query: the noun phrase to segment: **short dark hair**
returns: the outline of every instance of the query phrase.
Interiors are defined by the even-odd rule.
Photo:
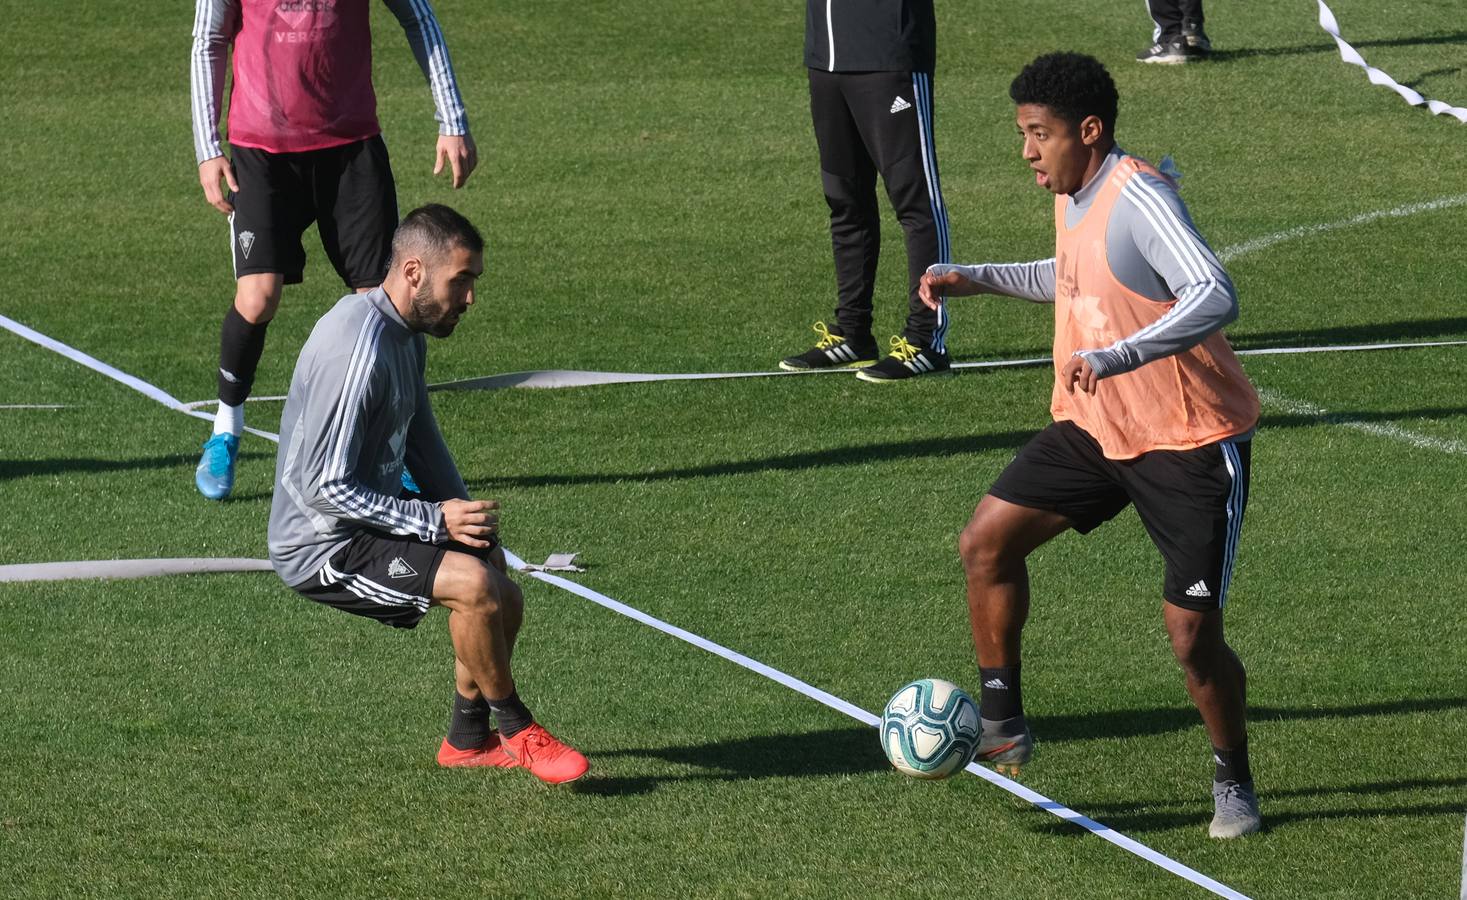
[[[484,250],[484,241],[478,229],[462,215],[448,206],[437,204],[427,204],[411,211],[396,229],[392,243],[392,259],[389,269],[404,257],[415,254],[429,256],[436,260],[440,259],[457,246],[477,254]]]
[[[1048,107],[1059,117],[1075,126],[1092,114],[1100,119],[1107,135],[1113,137],[1118,108],[1118,92],[1114,82],[1102,63],[1090,56],[1071,52],[1056,52],[1040,56],[1026,66],[1012,82],[1009,92],[1014,104],[1036,104]]]

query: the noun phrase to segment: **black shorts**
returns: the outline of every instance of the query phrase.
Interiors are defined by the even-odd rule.
[[[444,555],[450,551],[464,552],[487,560],[499,544],[495,539],[488,548],[473,548],[454,542],[434,545],[409,537],[364,530],[331,557],[315,578],[292,588],[308,598],[350,613],[367,617],[400,628],[414,628],[430,608],[434,581]]]
[[[1166,563],[1163,598],[1172,604],[1192,610],[1217,609],[1225,604],[1248,495],[1251,441],[1224,440],[1186,451],[1153,451],[1127,461],[1106,459],[1097,441],[1072,422],[1053,423],[1024,446],[988,491],[993,496],[1017,505],[1056,512],[1066,517],[1082,535],[1091,531],[1132,504]]]
[[[279,154],[248,147],[232,147],[231,162],[240,191],[229,196],[235,210],[230,219],[235,278],[248,274],[279,273],[288,285],[302,282],[306,259],[301,235],[315,221],[328,258],[348,288],[376,287],[385,278],[393,233],[399,221],[395,188],[385,144],[380,135],[363,141],[319,150]]]

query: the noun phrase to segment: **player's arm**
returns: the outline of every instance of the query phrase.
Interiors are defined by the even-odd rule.
[[[220,183],[225,183],[230,191],[237,191],[238,187],[231,165],[224,155],[218,132],[218,122],[222,104],[229,47],[240,26],[240,0],[196,0],[196,14],[190,63],[192,124],[199,178],[207,201],[225,214],[234,211]]]
[[[409,427],[405,449],[406,463],[425,499],[439,502],[443,511],[446,525],[453,539],[472,547],[487,547],[498,533],[499,507],[497,501],[472,500],[436,420],[424,381],[420,381],[415,415]]]
[[[1038,302],[1053,302],[1055,293],[1055,259],[1051,258],[1027,263],[966,265],[946,264],[930,265],[919,282],[919,296],[929,308],[937,309],[945,296],[962,296],[978,294],[996,294]]]
[[[370,340],[352,340],[344,346],[354,349],[317,359],[311,378],[312,387],[288,452],[309,455],[308,470],[321,473],[313,482],[319,485],[307,498],[311,508],[393,534],[410,535],[430,543],[444,543],[451,537],[443,509],[436,503],[380,493],[364,481],[358,473],[378,465],[379,452],[364,445],[363,436],[390,392],[386,373],[374,364],[375,347]]]
[[[1148,363],[1189,349],[1238,318],[1238,303],[1235,288],[1212,249],[1201,236],[1171,184],[1154,176],[1140,173],[1131,179],[1114,209],[1111,228],[1116,230],[1117,241],[1106,240],[1113,271],[1149,267],[1175,299],[1167,313],[1150,325],[1105,347],[1081,351],[1077,354],[1084,365],[1074,359],[1066,368],[1075,368],[1079,378],[1087,367],[1094,377],[1085,377],[1093,387],[1095,381],[1133,370]],[[1134,254],[1140,258],[1128,266],[1126,254]]]
[[[432,8],[426,0],[382,0],[401,24],[413,54],[428,81],[435,108],[435,117],[439,125],[439,136],[435,150],[435,175],[441,172],[446,161],[451,170],[453,188],[460,188],[477,166],[477,149],[469,128],[465,107],[457,84],[448,50]]]

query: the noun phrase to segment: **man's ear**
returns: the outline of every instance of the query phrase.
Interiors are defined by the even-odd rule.
[[[1079,132],[1082,142],[1087,146],[1099,143],[1105,135],[1105,126],[1098,116],[1091,115],[1084,118],[1079,125]]]
[[[405,258],[401,265],[402,275],[410,287],[415,291],[421,287],[426,277],[426,271],[420,258],[413,256]]]

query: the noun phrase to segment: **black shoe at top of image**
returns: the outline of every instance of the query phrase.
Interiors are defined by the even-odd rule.
[[[1197,52],[1203,58],[1211,52],[1211,44],[1201,25],[1195,22],[1187,21],[1182,24],[1182,36],[1188,47]]]
[[[815,346],[801,354],[783,359],[779,364],[779,368],[786,371],[804,371],[824,369],[869,366],[877,360],[878,352],[874,339],[867,337],[863,340],[846,336],[833,331],[823,322],[816,322],[812,329],[820,336]]]
[[[1160,40],[1138,54],[1136,60],[1141,63],[1160,64],[1183,64],[1205,58],[1206,51],[1193,47],[1185,36],[1178,36]]]
[[[891,337],[889,355],[875,364],[859,371],[856,377],[870,382],[885,383],[907,379],[920,375],[951,370],[950,358],[947,353],[911,343],[902,335]]]

